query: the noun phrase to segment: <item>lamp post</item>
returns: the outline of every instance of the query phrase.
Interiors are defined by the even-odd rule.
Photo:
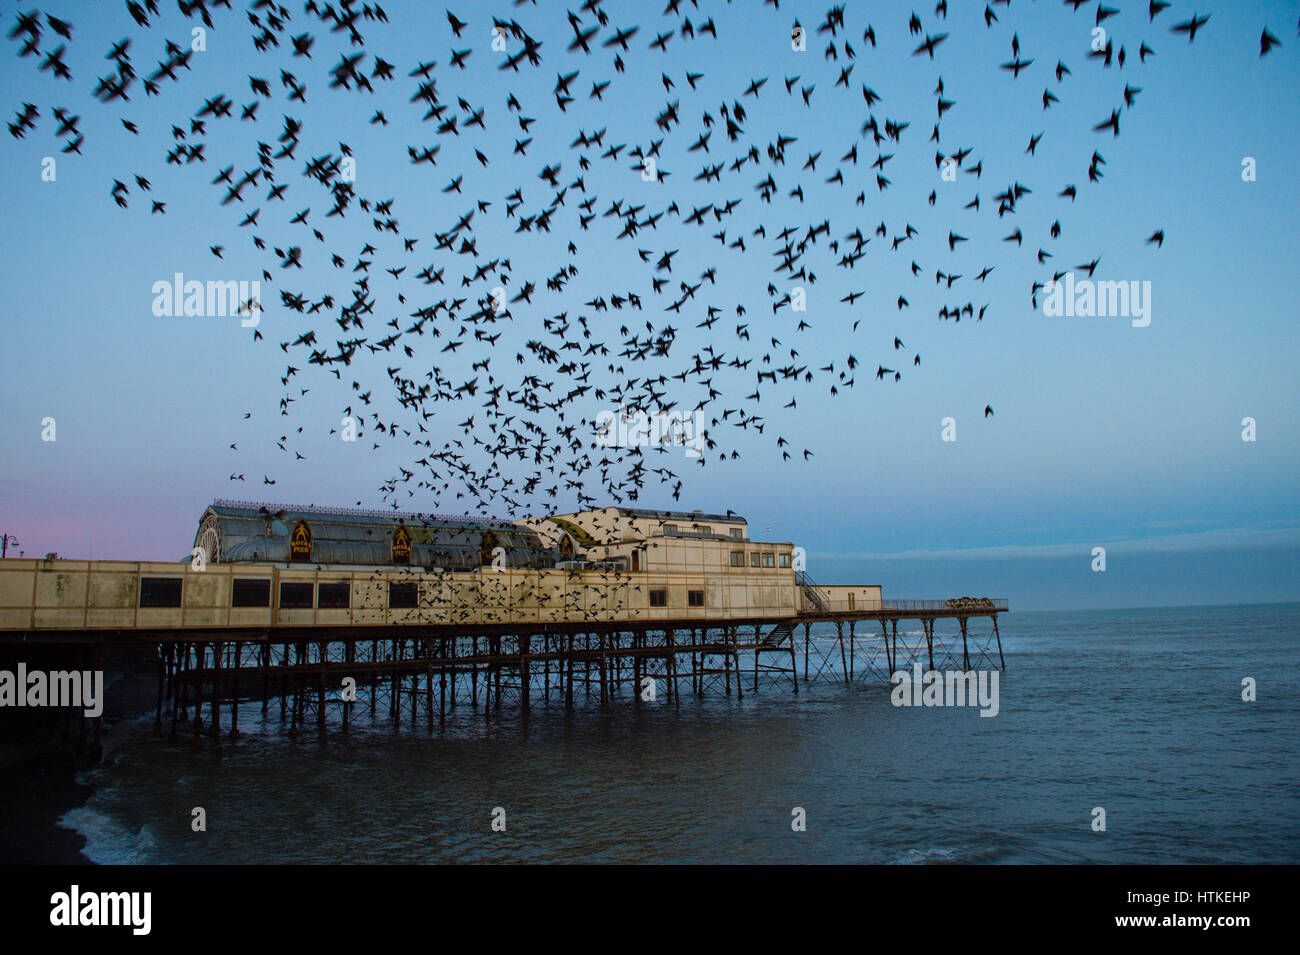
[[[6,533],[0,539],[0,559],[4,558],[7,554],[7,548],[11,545],[18,546],[20,542],[13,536]]]

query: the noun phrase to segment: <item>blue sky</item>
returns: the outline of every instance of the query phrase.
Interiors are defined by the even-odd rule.
[[[719,372],[713,416],[740,406],[765,416],[764,435],[720,424],[711,434],[740,459],[695,466],[677,449],[648,457],[684,480],[680,501],[651,484],[637,504],[740,511],[755,529],[805,545],[816,579],[880,582],[898,596],[994,593],[1027,608],[1300,598],[1293,268],[1297,251],[1297,11],[1293,2],[1196,5],[1212,17],[1193,45],[1168,30],[1193,9],[1177,2],[1150,26],[1144,4],[1126,3],[1104,24],[1130,57],[1122,71],[1086,58],[1096,11],[1043,1],[997,8],[1001,22],[985,30],[979,4],[954,3],[946,23],[922,5],[923,32],[950,34],[933,61],[911,55],[910,4],[848,5],[844,32],[857,54],[847,91],[834,82],[849,59],[825,60],[826,35],[810,34],[807,52],[789,50],[793,19],[814,30],[826,15],[819,4],[684,4],[675,16],[638,4],[602,3],[610,19],[588,57],[563,52],[572,33],[558,4],[456,9],[467,28],[453,39],[440,5],[387,3],[390,24],[365,24],[367,50],[396,64],[398,80],[371,95],[326,90],[346,42],[295,10],[278,52],[257,54],[243,11],[221,12],[182,82],[105,107],[88,96],[110,42],[131,34],[136,71],[151,71],[166,38],[188,41],[190,24],[169,8],[149,32],[136,32],[119,4],[65,4],[73,84],[37,71],[38,57],[0,60],[11,120],[24,101],[41,107],[38,129],[5,142],[5,329],[0,516],[28,554],[172,559],[187,550],[202,507],[215,497],[463,511],[464,499],[382,494],[379,485],[418,456],[406,441],[344,443],[329,433],[359,390],[372,389],[385,420],[400,420],[384,370],[401,355],[362,357],[340,382],[295,354],[295,411],[279,416],[286,356],[277,345],[317,326],[328,343],[343,335],[327,318],[306,319],[279,306],[281,288],[346,300],[359,247],[373,240],[374,339],[388,320],[452,292],[410,278],[433,261],[457,284],[468,258],[435,254],[433,239],[482,197],[493,205],[474,220],[481,258],[510,257],[513,292],[528,279],[542,287],[531,307],[513,307],[491,370],[508,388],[533,371],[566,387],[551,367],[513,359],[554,314],[587,315],[595,338],[619,351],[619,324],[678,328],[671,357],[627,370],[625,376],[679,372],[702,347],[755,359],[748,372]],[[577,132],[607,127],[606,145],[662,139],[653,119],[677,99],[683,123],[664,139],[661,184],[589,149],[584,182],[600,213],[616,198],[654,212],[740,198],[735,216],[700,230],[670,216],[626,241],[612,216],[580,231],[572,187],[550,234],[516,233],[504,197],[520,186],[528,213],[546,208],[555,193],[536,174],[559,160],[562,186],[580,174]],[[1097,279],[1151,282],[1152,324],[1141,329],[1120,318],[1047,318],[1030,304],[1030,284],[1101,255]],[[256,278],[265,266],[263,342],[230,318],[158,318],[150,312],[152,284],[179,271],[198,280]],[[795,285],[773,271],[776,232],[830,219],[830,240],[888,225],[851,271],[818,240],[807,313],[772,312],[766,285]],[[324,226],[327,199],[298,175],[307,158],[337,150],[341,140],[353,147],[360,196],[394,199],[402,235],[421,240],[411,257],[360,214]],[[712,185],[691,182],[703,163],[730,162],[740,151],[715,124],[708,154],[689,152],[705,112],[740,100],[748,143],[795,135],[783,166],[750,165]],[[250,169],[258,141],[275,142],[286,112],[305,123],[297,159],[276,169],[288,201],[268,203],[261,183],[243,205],[220,206],[219,168]],[[485,108],[486,130],[440,137],[409,100],[413,65],[435,59],[440,100]],[[208,122],[206,163],[166,166],[171,132],[219,90],[233,99],[235,118]],[[717,278],[676,316],[648,289],[653,271],[636,253],[677,248],[669,291],[714,265]],[[492,15],[517,20],[543,42],[541,67],[502,72],[490,38]],[[940,181],[929,136],[939,77],[949,101],[939,149],[972,149],[955,184]],[[793,346],[814,382],[760,387],[761,402],[745,402],[764,352],[782,366]],[[303,246],[305,270],[280,270],[237,224],[256,205],[268,246]],[[438,366],[458,384],[487,350],[448,356],[423,339],[407,372]],[[877,147],[858,132],[867,115],[862,83],[882,96],[871,114],[912,123],[898,142]],[[83,156],[64,156],[49,113],[58,104],[82,116]],[[439,442],[455,438],[480,399],[441,406],[426,425]],[[504,102],[511,91],[536,121],[526,157],[510,155],[520,128]],[[644,312],[591,311],[583,302],[629,289],[644,296]],[[273,81],[256,123],[238,121],[252,74]],[[1119,106],[1126,83],[1141,89],[1116,138],[1091,129]],[[638,24],[622,75],[599,41]],[[941,304],[988,305],[984,321],[940,322]],[[698,30],[661,53],[646,47],[686,16]],[[1013,32],[1033,64],[1015,81],[1003,70]],[[994,194],[1016,181],[1034,190],[999,219]],[[437,167],[410,166],[405,147],[442,145]],[[580,271],[563,293],[545,293],[545,279],[572,261]],[[306,30],[317,37],[311,60],[291,58],[287,38]],[[557,75],[580,70],[563,114],[551,94]],[[307,104],[286,103],[280,68],[307,84]],[[850,353],[860,362],[853,387],[828,394]],[[146,175],[167,213],[153,216],[133,174]],[[327,243],[287,220],[308,206]],[[1092,546],[1117,554],[1103,576],[1089,571]],[[688,408],[704,395],[694,378],[670,395]],[[1261,60],[1257,38],[1266,24],[1284,45]],[[535,510],[573,508],[573,494],[534,498]],[[710,238],[721,227],[748,242],[744,255]],[[769,206],[753,188],[770,171],[780,188]],[[878,191],[870,164],[883,151],[890,188]],[[709,303],[725,312],[713,330],[694,328]],[[114,178],[130,184],[129,210],[109,198]],[[1087,182],[1092,150],[1106,158],[1102,182]],[[590,398],[570,413],[590,419],[610,404]],[[910,223],[919,234],[894,253],[888,243]],[[449,69],[450,50],[469,49],[466,71]],[[934,284],[935,270],[963,274],[950,290]],[[58,159],[56,182],[41,181],[43,157]],[[877,364],[901,370],[901,381],[875,381]],[[56,418],[57,442],[40,441],[44,417]],[[600,103],[588,99],[592,82],[613,80]],[[957,441],[940,440],[943,418],[955,418]],[[1246,416],[1257,420],[1257,441],[1240,440]],[[1256,181],[1241,180],[1243,157],[1255,159]],[[788,437],[793,460],[783,462],[774,435]],[[1135,51],[1144,39],[1157,53],[1141,65]],[[1060,84],[1050,72],[1059,58],[1072,70]],[[742,94],[759,77],[769,77],[757,99]],[[1056,196],[1068,182],[1079,187],[1074,203]],[[868,21],[879,39],[874,51],[861,38]],[[1159,250],[1144,240],[1159,227],[1167,238]],[[858,165],[836,161],[857,142]],[[718,40],[697,33],[712,15]],[[1023,247],[1000,241],[1018,225]],[[441,192],[460,173],[464,194]],[[971,240],[949,251],[950,230]],[[1043,112],[1045,86],[1061,101]],[[846,185],[823,182],[838,166]],[[401,280],[381,268],[407,264]],[[382,108],[391,125],[367,123]],[[816,85],[806,109],[798,90]]]

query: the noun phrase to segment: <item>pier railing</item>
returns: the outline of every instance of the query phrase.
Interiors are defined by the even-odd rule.
[[[992,612],[1005,612],[1009,610],[1008,600],[1004,598],[899,599],[886,597],[878,601],[824,596],[815,603],[809,601],[804,607],[805,613],[831,613],[876,612],[888,613],[909,612],[982,614]]]
[[[882,609],[891,610],[924,610],[931,611],[952,609],[957,610],[990,610],[1007,611],[1009,607],[1007,598],[965,598],[951,598],[944,600],[922,599],[909,599],[903,600],[887,598],[882,603]]]

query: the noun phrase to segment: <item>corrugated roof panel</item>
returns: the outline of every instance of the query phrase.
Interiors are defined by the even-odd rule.
[[[305,521],[312,537],[311,563],[393,566],[393,541],[399,527],[405,528],[411,539],[410,564],[417,566],[438,566],[461,569],[478,567],[496,546],[504,548],[509,567],[552,567],[559,553],[547,547],[535,530],[508,522],[449,518],[445,516],[400,515],[335,508],[295,508],[224,501],[217,501],[204,512],[195,543],[204,548],[212,562],[288,562],[290,558],[290,537],[299,520]]]

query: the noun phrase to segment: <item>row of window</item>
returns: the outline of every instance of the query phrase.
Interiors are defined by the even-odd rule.
[[[350,605],[351,584],[347,581],[319,582],[284,581],[280,584],[279,605],[282,609],[348,609]],[[143,608],[177,608],[181,607],[182,577],[141,577],[139,606]],[[265,608],[270,606],[271,582],[270,578],[235,578],[232,584],[231,606],[235,608]],[[390,606],[415,606],[416,583],[392,583],[390,587]],[[398,600],[409,599],[409,603],[399,604],[393,600],[395,593]]]
[[[310,582],[281,582],[280,587],[280,599],[279,606],[283,609],[311,609],[313,605],[313,589],[317,592],[315,606],[321,609],[349,609],[351,586],[349,582],[338,582],[322,582],[314,585]],[[269,580],[253,580],[241,581],[237,579],[232,594],[232,606],[265,607],[269,605]],[[240,583],[262,586],[249,587],[245,603],[238,602],[237,595]]]
[[[692,524],[690,532],[705,535],[710,535],[713,533],[711,525],[698,525]],[[664,523],[663,528],[665,534],[675,534],[679,532],[679,528],[677,524],[671,523]],[[735,539],[744,539],[744,533],[742,528],[734,527],[730,529],[730,536]]]
[[[351,584],[346,581],[316,583],[299,581],[286,581],[280,583],[279,604],[280,609],[350,609]],[[182,579],[174,577],[161,578],[142,577],[140,581],[140,608],[177,608],[181,606]],[[266,608],[270,606],[271,580],[267,578],[235,578],[232,585],[231,606],[235,608]],[[419,606],[419,584],[413,581],[389,581],[389,609],[411,609]],[[651,589],[649,593],[649,606],[654,607],[667,607],[667,589]],[[704,607],[706,593],[702,590],[687,590],[688,606]]]
[[[667,607],[667,589],[651,589],[649,593],[649,606],[654,607]],[[692,607],[703,607],[705,603],[704,590],[689,590],[687,594],[688,598],[688,605]]]
[[[752,551],[749,556],[749,566],[754,567],[770,568],[776,566],[788,569],[791,565],[791,555],[787,553],[775,554],[771,552],[764,552]],[[745,551],[732,551],[730,557],[730,566],[735,567],[745,567]]]

